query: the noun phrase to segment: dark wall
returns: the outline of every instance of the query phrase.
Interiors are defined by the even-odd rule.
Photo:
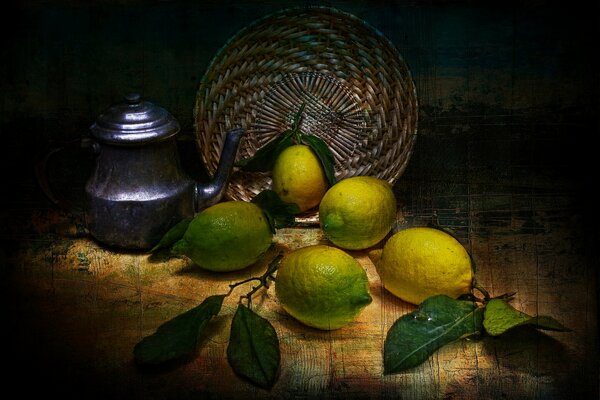
[[[579,161],[591,133],[597,132],[598,63],[596,59],[598,30],[598,3],[529,1],[517,2],[441,1],[277,1],[271,0],[223,1],[90,1],[61,0],[57,1],[29,1],[12,3],[3,14],[2,57],[0,87],[0,129],[9,157],[5,169],[27,157],[43,150],[46,141],[81,137],[102,110],[118,101],[127,92],[138,91],[173,113],[183,127],[184,134],[192,136],[195,95],[201,78],[212,57],[230,36],[255,19],[287,6],[331,5],[354,14],[376,27],[396,45],[411,69],[417,88],[420,107],[420,146],[427,145],[427,138],[442,130],[450,141],[462,132],[474,136],[471,126],[488,122],[505,127],[495,135],[514,135],[527,141],[530,134],[543,139],[547,131],[512,132],[510,126],[524,119],[535,124],[575,123],[577,128],[550,132],[552,141],[544,143],[552,161]],[[456,164],[465,156],[464,149],[457,149]]]
[[[42,120],[47,129],[66,136],[80,135],[100,112],[130,90],[140,91],[171,111],[188,131],[192,126],[192,110],[199,81],[211,58],[229,37],[256,18],[284,7],[311,4],[332,5],[355,14],[380,30],[397,46],[409,65],[416,83],[421,107],[432,112],[472,112],[496,114],[500,112],[542,112],[577,107],[589,107],[596,97],[598,83],[596,65],[593,60],[598,21],[597,7],[574,3],[555,5],[544,2],[464,2],[337,1],[327,2],[287,1],[84,1],[19,2],[3,17],[17,23],[4,34],[2,78],[0,89],[2,96],[0,123],[4,125],[19,118]]]

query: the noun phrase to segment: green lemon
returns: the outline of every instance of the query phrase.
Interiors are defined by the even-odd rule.
[[[230,201],[216,204],[200,212],[190,223],[182,239],[173,246],[173,253],[187,256],[200,267],[208,270],[221,272],[239,270],[257,262],[262,254],[270,247],[272,240],[272,235],[269,224],[260,208],[252,203],[241,201]]]
[[[279,266],[275,282],[276,295],[281,305],[292,317],[305,324],[312,327],[325,330],[337,329],[353,321],[359,314],[372,300],[366,273],[360,264],[352,257],[340,249],[323,245],[315,245],[298,249],[286,255]]]
[[[320,224],[327,238],[334,244],[345,249],[356,250],[365,249],[378,243],[389,233],[395,221],[396,215],[396,200],[390,184],[386,181],[378,178],[367,176],[357,176],[342,180],[330,188],[321,201],[319,209]]]
[[[376,265],[378,273],[385,288],[398,297],[410,303],[419,304],[425,299],[434,295],[444,294],[454,298],[470,292],[473,278],[472,264],[469,255],[463,246],[452,236],[438,229],[419,227],[396,232],[386,243]]]
[[[323,168],[319,159],[309,146],[298,144],[286,148],[278,157],[274,165],[272,172],[272,188],[279,196],[283,201],[297,204],[301,212],[308,210],[317,206],[328,188],[327,180]]]

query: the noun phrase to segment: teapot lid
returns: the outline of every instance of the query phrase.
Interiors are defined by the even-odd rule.
[[[152,143],[170,138],[178,133],[180,129],[179,123],[168,111],[147,101],[143,101],[141,94],[132,93],[125,96],[125,102],[111,107],[99,116],[90,128],[93,137],[101,142],[112,144],[125,145],[129,144],[136,145]]]

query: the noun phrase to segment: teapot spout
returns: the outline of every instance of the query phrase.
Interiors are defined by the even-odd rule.
[[[195,211],[198,212],[220,201],[224,193],[232,171],[240,141],[245,132],[244,128],[237,128],[229,131],[226,136],[224,145],[221,154],[219,164],[212,181],[207,184],[197,184],[196,187]]]

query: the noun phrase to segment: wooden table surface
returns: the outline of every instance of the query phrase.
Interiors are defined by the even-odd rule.
[[[21,200],[6,204],[3,215],[2,290],[8,310],[4,330],[9,336],[10,372],[4,376],[25,395],[36,392],[84,398],[359,398],[448,399],[592,398],[598,396],[597,256],[593,255],[597,242],[588,223],[590,218],[581,192],[586,180],[574,179],[571,169],[539,149],[561,145],[563,129],[521,121],[508,126],[507,121],[470,121],[466,133],[464,120],[432,119],[432,124],[424,125],[408,169],[394,187],[399,203],[399,227],[425,225],[435,216],[442,226],[453,229],[477,262],[476,280],[493,295],[516,291],[513,306],[527,313],[551,315],[573,330],[567,333],[517,329],[499,338],[484,336],[477,340],[464,340],[445,346],[419,367],[394,375],[382,374],[382,348],[386,333],[396,319],[415,308],[383,290],[373,264],[365,252],[352,252],[367,271],[373,299],[353,324],[328,333],[303,326],[287,315],[278,304],[272,287],[260,293],[254,309],[273,324],[281,344],[281,368],[278,381],[270,391],[259,389],[237,377],[226,362],[227,337],[236,298],[228,297],[213,329],[194,359],[160,371],[142,371],[133,364],[132,347],[163,322],[200,303],[207,296],[226,292],[230,283],[263,273],[264,263],[239,272],[223,274],[204,272],[182,259],[105,249],[84,234],[82,213],[63,213],[44,201],[32,180],[20,181]],[[318,227],[282,229],[275,237],[278,248],[286,250],[325,241]],[[18,377],[27,377],[30,385],[16,384]]]

